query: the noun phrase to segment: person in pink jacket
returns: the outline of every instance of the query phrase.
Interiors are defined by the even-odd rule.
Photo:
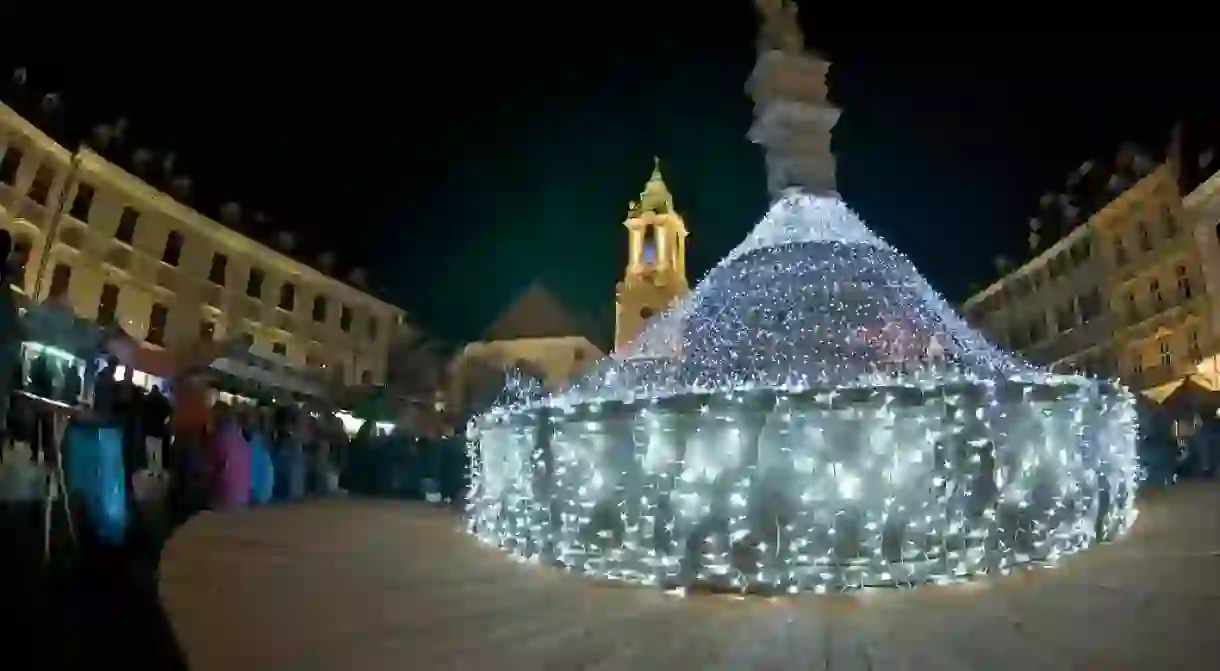
[[[241,424],[225,404],[216,404],[212,444],[209,452],[210,470],[211,507],[215,510],[225,510],[245,507],[249,504],[251,488],[251,447],[243,434]]]

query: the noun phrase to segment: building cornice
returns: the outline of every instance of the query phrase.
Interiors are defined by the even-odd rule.
[[[4,103],[0,101],[0,137],[15,130],[33,144],[39,150],[50,154],[57,159],[66,163],[71,160],[72,152],[57,143],[57,142]]]
[[[154,209],[184,224],[205,236],[219,241],[227,247],[274,266],[285,273],[334,288],[347,299],[372,304],[395,313],[405,315],[405,310],[363,291],[205,216],[121,168],[91,149],[83,148],[79,152],[79,170],[94,181],[102,182],[119,190],[138,205]],[[14,129],[42,151],[65,163],[70,163],[73,154],[6,105],[0,102],[0,122],[4,129]]]
[[[1183,207],[1187,209],[1193,209],[1202,205],[1205,200],[1213,198],[1220,198],[1220,172],[1217,172],[1184,197],[1183,202]]]
[[[1141,198],[1154,188],[1156,183],[1173,170],[1167,161],[1157,167],[1112,200],[1085,221],[1055,243],[1021,265],[1013,269],[994,281],[984,289],[969,297],[962,305],[962,311],[969,310],[987,298],[1001,291],[1005,285],[1026,274],[1044,266],[1054,257],[1068,248],[1091,231],[1103,225],[1104,221],[1130,205],[1131,201]]]

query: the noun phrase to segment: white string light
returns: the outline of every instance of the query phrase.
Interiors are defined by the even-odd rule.
[[[468,507],[469,529],[480,538],[528,560],[553,563],[593,576],[681,588],[696,585],[746,590],[801,592],[945,581],[1034,561],[1050,561],[1126,530],[1133,521],[1137,474],[1134,400],[1127,391],[1109,382],[1047,373],[995,348],[963,322],[905,258],[867,228],[840,199],[791,192],[777,202],[745,241],[730,253],[686,298],[652,323],[633,347],[634,354],[672,352],[675,356],[608,359],[566,393],[503,404],[473,422],[470,445],[474,474]]]

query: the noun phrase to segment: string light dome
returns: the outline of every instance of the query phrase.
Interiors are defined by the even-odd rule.
[[[616,353],[563,393],[508,401],[475,420],[469,435],[474,480],[468,504],[469,529],[478,537],[524,559],[557,565],[592,576],[670,587],[796,592],[940,582],[1058,557],[1125,531],[1133,520],[1137,473],[1134,399],[1112,382],[1048,373],[994,347],[964,323],[903,256],[873,232],[837,197],[790,191],[777,201],[751,233],[682,300],[651,323],[629,351]]]

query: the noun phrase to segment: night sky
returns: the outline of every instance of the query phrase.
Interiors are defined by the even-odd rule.
[[[195,178],[194,206],[210,215],[227,199],[266,212],[274,222],[266,230],[295,230],[308,250],[334,249],[349,265],[366,265],[380,291],[443,337],[475,339],[516,294],[537,278],[610,334],[614,285],[625,263],[623,216],[658,156],[691,234],[688,250],[692,283],[747,233],[767,205],[761,152],[744,138],[752,113],[743,86],[754,61],[756,21],[751,3],[741,0],[694,11],[691,2],[575,4],[555,13],[519,9],[430,8],[427,21],[394,21],[365,36],[298,37],[231,28],[223,48],[180,49],[174,57],[94,57],[84,63],[42,52],[21,61],[5,49],[3,66],[27,65],[33,89],[62,91],[65,108],[60,133],[68,138],[124,114],[131,120],[127,149],[112,154],[122,164],[135,146],[174,151],[180,171]],[[989,279],[994,255],[1020,247],[1040,193],[1061,188],[1068,173],[1086,159],[1111,157],[1124,139],[1162,150],[1174,120],[1215,110],[1194,77],[1213,87],[1212,60],[1196,38],[1096,34],[1082,39],[1073,31],[1024,36],[977,33],[876,33],[816,20],[803,9],[808,43],[833,60],[832,93],[845,112],[835,132],[842,193],[872,227],[909,255],[931,281],[954,301],[964,299],[972,283]]]

